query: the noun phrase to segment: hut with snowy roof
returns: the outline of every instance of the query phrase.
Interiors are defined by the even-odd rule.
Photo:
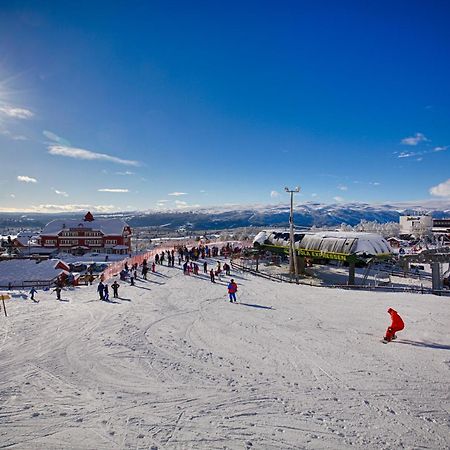
[[[130,227],[122,218],[95,218],[90,211],[81,219],[57,219],[50,222],[43,229],[40,236],[40,242],[42,247],[53,248],[74,254],[83,254],[87,252],[92,252],[116,254],[127,254],[131,252],[131,236],[132,232]]]

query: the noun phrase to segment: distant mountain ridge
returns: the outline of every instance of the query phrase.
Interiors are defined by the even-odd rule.
[[[289,222],[289,205],[268,205],[264,206],[233,207],[210,209],[200,209],[189,211],[175,211],[134,213],[127,219],[131,226],[162,226],[172,229],[184,227],[201,230],[221,229],[254,226],[287,226]],[[450,217],[450,204],[438,203],[439,208],[427,206],[403,204],[386,205],[374,205],[358,203],[338,204],[329,205],[310,202],[294,206],[294,220],[296,225],[307,227],[337,226],[343,223],[354,226],[363,220],[370,221],[376,221],[380,223],[399,222],[399,215],[415,215],[427,213],[436,218]]]
[[[106,214],[94,213],[94,217],[122,217],[133,227],[141,227],[150,226],[171,229],[187,228],[198,230],[217,230],[222,229],[255,226],[259,227],[280,226],[287,226],[289,222],[289,205],[234,206],[211,208],[203,208],[192,210],[118,212],[113,214]],[[307,227],[337,226],[342,224],[357,225],[361,220],[374,221],[381,223],[398,222],[400,215],[415,215],[427,213],[436,218],[450,217],[450,202],[438,202],[434,204],[391,204],[375,205],[360,203],[352,203],[326,204],[307,202],[294,206],[294,220],[296,225]],[[42,227],[51,220],[58,218],[66,218],[82,217],[86,211],[75,213],[54,214],[22,213],[0,213],[0,227]]]

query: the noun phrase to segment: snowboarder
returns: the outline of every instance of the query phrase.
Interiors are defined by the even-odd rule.
[[[207,264],[206,260],[203,264],[203,267],[204,273],[208,273]]]
[[[234,279],[231,279],[230,283],[228,285],[228,290],[230,301],[231,302],[236,302],[236,299],[237,285],[234,281]]]
[[[114,282],[111,286],[113,290],[113,296],[114,298],[118,298],[118,289],[120,285],[116,282],[118,281],[114,281]]]
[[[215,283],[215,276],[214,271],[212,268],[210,271],[210,279],[212,283]]]
[[[130,285],[133,286],[135,285],[134,280],[133,274],[130,278]]]
[[[100,300],[104,300],[104,285],[101,280],[98,285],[97,289],[99,296]]]
[[[31,299],[32,300],[35,302],[39,302],[34,298],[34,294],[36,294],[37,292],[37,291],[33,286],[29,292]]]
[[[386,343],[389,342],[394,339],[396,339],[396,332],[404,329],[404,323],[402,319],[399,315],[394,309],[390,308],[389,308],[387,312],[391,315],[391,321],[392,319],[391,325],[387,328],[385,336],[382,340]]]

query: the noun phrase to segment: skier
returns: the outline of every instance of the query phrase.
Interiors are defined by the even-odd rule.
[[[114,281],[114,282],[111,286],[113,290],[113,296],[114,298],[118,298],[118,289],[120,285],[120,284],[117,283],[117,281]]]
[[[100,300],[104,300],[104,285],[101,280],[98,285],[97,289],[99,296]]]
[[[29,292],[31,299],[32,300],[35,302],[38,302],[38,300],[35,300],[34,295],[34,294],[38,292],[37,291],[33,286]]]
[[[212,268],[210,271],[210,279],[212,283],[215,283],[215,276],[214,271]]]
[[[389,308],[387,312],[391,315],[391,321],[392,319],[391,325],[387,328],[385,336],[382,340],[386,343],[389,342],[394,339],[396,339],[396,332],[404,329],[404,323],[402,319],[399,315],[394,309],[390,308]]]
[[[231,279],[230,283],[228,285],[228,290],[230,301],[231,302],[236,302],[236,299],[237,285],[234,281],[234,279]]]
[[[203,264],[204,273],[208,273],[207,267],[207,263],[206,260]]]

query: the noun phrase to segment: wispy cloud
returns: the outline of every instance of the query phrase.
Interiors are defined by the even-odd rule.
[[[413,152],[395,152],[393,153],[397,155],[397,158],[416,158],[417,162],[422,160],[424,155],[446,151],[449,147],[450,146],[437,146],[430,150],[419,151]]]
[[[420,143],[423,142],[428,142],[429,140],[424,134],[420,133],[416,133],[414,136],[408,137],[402,139],[401,142],[403,145],[416,146]]]
[[[25,108],[16,107],[9,105],[3,105],[5,106],[0,106],[0,114],[1,114],[10,118],[19,119],[29,119],[34,116],[33,112]]]
[[[102,192],[117,193],[128,193],[129,191],[129,189],[115,188],[101,188],[103,189],[98,189],[98,192]]]
[[[17,176],[17,180],[21,182],[30,183],[37,183],[37,179],[32,177],[26,176]]]
[[[15,198],[16,197],[15,194],[11,193],[10,196],[11,198]]]
[[[311,196],[312,197],[314,198],[318,196],[318,194],[316,193],[312,193]]]
[[[169,201],[166,199],[160,199],[162,200],[158,200],[157,203],[165,203]]]
[[[419,152],[401,152],[398,154],[398,158],[407,158],[416,156],[420,154]]]
[[[429,193],[434,196],[443,197],[450,197],[450,179],[447,180],[435,186],[430,188]]]
[[[137,161],[123,159],[103,153],[99,153],[93,152],[89,150],[78,148],[60,145],[50,145],[48,148],[48,153],[52,155],[62,156],[67,157],[78,159],[87,160],[95,160],[106,161],[126,165],[138,166],[141,164]]]
[[[188,195],[187,193],[183,192],[174,192],[167,194],[170,196],[179,196]]]
[[[373,186],[378,186],[381,184],[378,182],[370,182],[369,184]]]
[[[73,212],[84,211],[88,210],[94,212],[104,212],[102,213],[111,212],[118,209],[113,205],[101,205],[79,204],[65,204],[61,205],[55,204],[39,204],[31,207],[30,211],[53,212]]]
[[[63,146],[70,146],[71,145],[69,141],[48,130],[44,130],[43,133],[44,136],[51,141],[55,142]]]
[[[344,185],[340,185],[339,184],[338,189],[342,191],[347,191],[348,189],[348,187]]]
[[[134,172],[130,171],[126,171],[122,172],[115,172],[116,175],[125,176],[130,176],[135,174]]]
[[[17,135],[13,133],[6,129],[2,128],[1,130],[0,128],[0,135],[6,136],[7,137],[13,140],[21,141],[25,141],[29,139],[25,136],[21,135]]]
[[[183,201],[176,200],[174,203],[178,206],[186,206],[187,204],[187,202]]]
[[[64,197],[68,197],[68,194],[66,192],[55,189],[53,189],[56,194]]]
[[[344,200],[345,199],[339,196],[335,196],[335,197],[332,198],[337,202],[343,202]]]
[[[276,198],[280,196],[280,193],[274,190],[273,189],[270,193],[270,197],[272,198]]]

